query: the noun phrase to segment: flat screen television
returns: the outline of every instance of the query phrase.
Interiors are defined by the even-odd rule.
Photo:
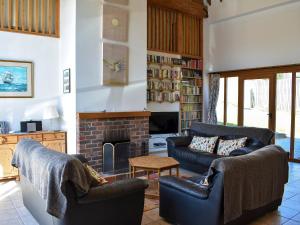
[[[149,132],[151,134],[161,134],[178,133],[179,112],[152,112],[150,117]]]

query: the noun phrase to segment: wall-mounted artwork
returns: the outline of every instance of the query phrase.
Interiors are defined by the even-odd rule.
[[[69,93],[71,92],[70,81],[70,69],[65,69],[63,72],[63,93]]]
[[[106,2],[117,4],[126,5],[128,5],[129,1],[130,0],[106,0]]]
[[[10,61],[0,60],[0,97],[5,98],[29,98],[33,97],[33,66],[32,62]]]
[[[128,26],[129,14],[128,10],[113,6],[105,4],[103,7],[103,38],[115,41],[126,42],[128,41]]]
[[[103,84],[106,85],[118,85],[122,86],[128,84],[128,47],[126,46],[119,45],[115,44],[105,43],[103,45]]]

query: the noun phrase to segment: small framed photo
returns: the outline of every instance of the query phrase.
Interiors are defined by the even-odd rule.
[[[63,72],[63,93],[69,93],[71,92],[70,77],[70,69],[65,69]]]
[[[0,60],[0,98],[33,98],[33,62],[16,61],[4,60]]]

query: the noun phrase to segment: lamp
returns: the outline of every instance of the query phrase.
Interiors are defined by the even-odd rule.
[[[58,118],[59,118],[59,114],[57,110],[56,106],[52,105],[48,106],[44,109],[43,115],[43,119],[45,120],[49,120],[50,122],[50,129],[53,130],[54,130],[53,127],[53,121]]]

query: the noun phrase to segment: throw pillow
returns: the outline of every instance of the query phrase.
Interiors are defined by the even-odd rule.
[[[218,139],[218,137],[202,137],[194,136],[190,145],[188,146],[192,149],[196,151],[200,151],[204,152],[213,153],[216,143]]]
[[[222,138],[219,142],[217,153],[218,155],[229,156],[232,151],[242,147],[245,147],[246,142],[247,138],[248,137],[243,137],[245,138],[241,138],[232,140],[222,140]]]
[[[85,163],[83,164],[86,169],[90,175],[93,179],[92,186],[97,186],[102,185],[107,183],[109,182],[104,179],[106,178],[101,177],[97,171],[92,168],[92,167]]]

